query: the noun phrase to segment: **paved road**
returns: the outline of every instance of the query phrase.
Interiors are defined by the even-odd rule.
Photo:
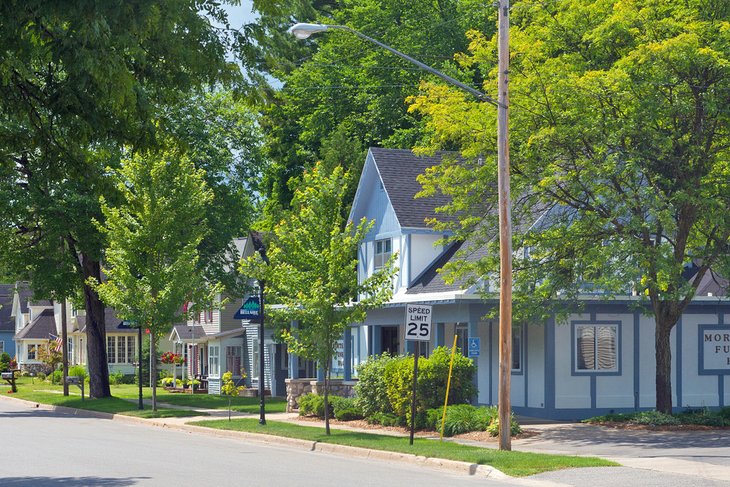
[[[462,474],[417,467],[412,465],[354,458],[246,442],[238,439],[228,439],[110,420],[75,416],[42,409],[31,409],[19,402],[0,401],[0,433],[4,452],[0,473],[0,485],[13,487],[62,485],[67,487],[90,486],[118,487],[127,486],[234,486],[396,486],[417,485],[421,487],[483,485],[499,487],[515,485],[511,482],[488,481]]]

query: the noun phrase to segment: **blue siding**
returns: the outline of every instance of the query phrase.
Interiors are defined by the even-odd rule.
[[[14,338],[14,332],[0,332],[0,341],[4,342],[4,352],[7,352],[11,357],[15,357],[16,352],[16,348]]]

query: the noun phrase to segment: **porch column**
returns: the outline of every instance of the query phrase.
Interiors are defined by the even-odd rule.
[[[344,381],[350,381],[352,377],[352,355],[351,350],[352,334],[351,327],[348,326],[345,328],[343,341],[344,341]]]
[[[288,379],[299,379],[299,357],[292,353],[288,353]],[[296,321],[292,321],[291,326],[292,332],[298,328],[298,324]]]

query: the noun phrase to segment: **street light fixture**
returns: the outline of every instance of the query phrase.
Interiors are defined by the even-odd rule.
[[[511,450],[510,419],[511,405],[510,397],[512,326],[512,234],[511,223],[508,126],[509,13],[509,0],[499,0],[494,4],[499,8],[498,19],[498,97],[497,101],[481,92],[397,50],[346,26],[303,23],[298,23],[289,28],[288,32],[299,39],[305,39],[314,34],[333,29],[344,30],[380,47],[457,87],[467,92],[480,101],[496,106],[498,110],[497,137],[498,167],[498,192],[500,247],[500,328],[499,354],[500,358],[499,377],[499,448],[503,450]]]

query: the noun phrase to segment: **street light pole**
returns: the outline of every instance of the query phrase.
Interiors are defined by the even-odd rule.
[[[499,54],[498,67],[499,71],[498,84],[499,95],[497,101],[481,92],[397,50],[346,26],[299,23],[292,26],[287,31],[299,39],[305,39],[313,34],[333,29],[345,30],[384,49],[453,85],[469,93],[479,100],[498,107],[497,148],[498,154],[498,194],[500,245],[500,330],[499,357],[500,361],[499,374],[499,440],[500,450],[511,450],[510,421],[511,406],[510,399],[512,324],[512,237],[510,203],[510,189],[508,119],[509,22],[509,0],[499,0],[498,41]]]

